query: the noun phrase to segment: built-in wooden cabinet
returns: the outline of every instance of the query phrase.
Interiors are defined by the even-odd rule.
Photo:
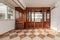
[[[23,13],[22,13],[18,11],[16,11],[15,16],[15,29],[24,29],[24,22],[23,17]]]
[[[22,15],[18,14],[18,15],[23,17],[24,18],[20,18],[16,19],[16,24],[17,22],[16,26],[16,29],[23,29],[21,28],[25,29],[29,29],[42,28],[50,28],[50,21],[51,17],[49,16],[51,16],[50,11],[50,7],[29,7],[27,8],[25,9],[27,10],[22,10],[21,13],[22,11]],[[20,11],[19,9],[18,7],[18,11]]]

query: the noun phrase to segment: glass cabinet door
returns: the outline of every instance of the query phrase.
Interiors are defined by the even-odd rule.
[[[27,22],[31,22],[31,21],[32,17],[31,19],[32,15],[32,12],[29,11],[27,14]]]
[[[48,12],[47,14],[47,20],[49,20],[50,19],[49,14]]]
[[[35,22],[42,22],[42,12],[35,12]]]
[[[45,20],[47,20],[47,24],[50,25],[50,13],[48,11],[47,15],[47,19]]]
[[[27,21],[32,22],[30,21],[35,22],[42,22],[42,12],[29,12],[27,15]]]
[[[46,22],[46,12],[44,12],[44,22]]]
[[[36,13],[32,12],[32,19],[31,19],[33,23],[35,20],[35,16],[34,18],[35,14]]]
[[[49,28],[50,24],[50,11],[45,10],[47,11],[44,12],[44,24],[45,28]]]
[[[16,17],[16,19],[19,19],[19,12],[17,10],[15,15]]]

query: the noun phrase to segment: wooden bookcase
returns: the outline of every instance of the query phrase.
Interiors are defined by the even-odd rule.
[[[16,27],[14,28],[19,29],[29,29],[42,28],[50,28],[51,15],[50,11],[50,7],[27,7],[26,10],[22,10],[20,7],[16,7],[16,11],[17,10],[20,12],[22,12],[22,18],[20,18],[16,19],[16,23],[15,21],[16,25],[15,23]],[[36,22],[35,20],[37,19],[35,18],[37,13],[35,13],[37,11],[42,13],[42,17],[41,22]],[[32,12],[34,12],[34,17],[34,21],[32,21]],[[28,16],[26,15],[29,14],[29,13],[30,11],[30,17],[31,18],[28,19],[26,18],[29,17],[29,15]],[[30,21],[27,20],[29,20],[30,19]]]

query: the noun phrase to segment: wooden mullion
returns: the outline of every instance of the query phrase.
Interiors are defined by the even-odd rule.
[[[44,9],[42,9],[42,29],[44,26]]]
[[[51,9],[49,12],[49,29],[51,25]]]
[[[35,10],[34,12],[34,29],[35,27]]]

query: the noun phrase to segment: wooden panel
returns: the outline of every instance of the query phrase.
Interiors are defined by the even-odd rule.
[[[28,29],[33,29],[34,27],[34,22],[26,22],[25,24],[25,28]]]
[[[34,22],[28,22],[26,23],[25,24],[25,28],[28,29],[40,28],[42,28],[42,22],[35,22],[35,26],[34,27]]]
[[[16,19],[15,22],[15,29],[24,29],[24,23],[23,19]]]
[[[35,22],[35,28],[42,28],[42,22]]]
[[[24,29],[24,24],[22,23],[16,23],[16,25],[15,29]]]

